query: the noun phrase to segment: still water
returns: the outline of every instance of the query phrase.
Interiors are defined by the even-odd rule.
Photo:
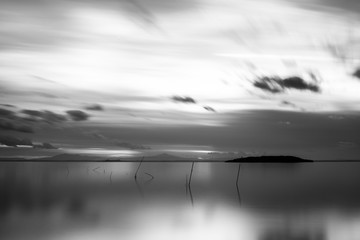
[[[272,240],[360,240],[360,163],[314,163],[292,164],[241,164],[239,174],[239,163],[195,163],[192,175],[191,171],[192,163],[142,163],[138,170],[139,163],[0,163],[0,239],[31,239],[78,240],[106,239],[153,240],[171,239]],[[134,176],[137,171],[136,180]]]

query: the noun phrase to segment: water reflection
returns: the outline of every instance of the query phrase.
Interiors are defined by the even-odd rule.
[[[268,164],[184,163],[155,163],[143,162],[139,163],[0,163],[0,239],[120,239],[160,239],[203,239],[310,240],[360,239],[360,208],[359,177],[360,163]]]

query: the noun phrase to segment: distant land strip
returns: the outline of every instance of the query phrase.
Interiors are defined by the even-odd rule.
[[[355,163],[360,162],[360,160],[318,160],[288,161],[276,160],[276,159],[268,161],[261,159],[253,159],[243,158],[245,159],[221,160],[209,160],[197,159],[175,160],[145,160],[142,162],[155,163],[172,163],[170,162],[179,163],[193,162],[204,163],[217,163],[221,162],[226,163],[268,163],[284,163],[286,164],[305,163]],[[73,159],[75,160],[69,159],[64,160],[36,159],[21,159],[13,158],[15,159],[7,158],[0,158],[0,163],[59,163],[115,163],[138,162],[142,161],[133,159],[129,160],[128,159],[120,160],[99,160]]]

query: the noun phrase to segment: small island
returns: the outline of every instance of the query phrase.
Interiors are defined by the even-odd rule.
[[[314,162],[313,160],[305,159],[293,156],[253,156],[251,157],[246,157],[238,158],[231,160],[226,161],[226,162],[245,163],[295,163],[310,162]]]

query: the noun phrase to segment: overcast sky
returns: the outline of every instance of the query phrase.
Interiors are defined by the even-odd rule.
[[[151,154],[166,151],[181,153],[236,152],[244,154],[289,154],[311,158],[357,158],[360,153],[360,138],[356,133],[360,131],[360,35],[359,22],[360,2],[356,0],[185,0],[178,1],[157,0],[0,0],[0,105],[0,135],[30,139],[34,142],[49,142],[70,152],[95,152],[118,151],[125,154]]]

